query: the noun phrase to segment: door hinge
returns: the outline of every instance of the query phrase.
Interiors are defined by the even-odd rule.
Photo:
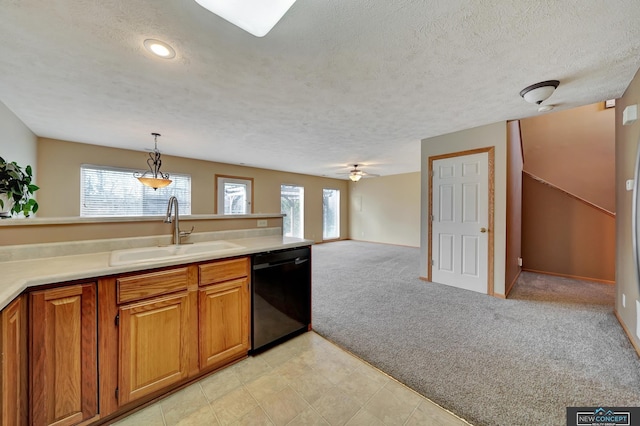
[[[118,399],[119,399],[119,389],[120,388],[116,387],[115,392],[115,398]]]
[[[434,260],[432,258],[431,260],[431,265],[434,266],[435,264]]]
[[[119,314],[117,314],[115,318],[115,322],[114,320],[116,326],[119,326]]]
[[[430,218],[430,219],[433,223],[434,219],[434,215],[431,215]]]

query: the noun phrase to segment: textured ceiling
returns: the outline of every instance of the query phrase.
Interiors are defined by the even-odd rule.
[[[419,170],[420,139],[481,125],[538,114],[535,106],[525,102],[517,95],[522,88],[539,81],[557,78],[562,84],[547,102],[565,109],[621,96],[640,65],[640,1],[634,0],[376,0],[298,0],[269,34],[259,39],[201,8],[194,0],[132,0],[110,1],[80,0],[0,0],[0,98],[37,136],[139,150],[152,147],[151,132],[160,132],[159,147],[166,154],[334,177],[350,163],[366,164],[365,171],[386,175]],[[142,46],[146,38],[157,38],[172,45],[178,54],[172,61],[153,57]]]

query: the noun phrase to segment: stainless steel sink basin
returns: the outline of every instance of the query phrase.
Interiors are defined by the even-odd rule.
[[[245,247],[225,241],[209,241],[200,243],[168,246],[135,248],[111,251],[109,262],[109,266],[117,266],[135,263],[139,263],[185,257],[193,256],[207,253],[218,254],[222,252],[231,252]]]

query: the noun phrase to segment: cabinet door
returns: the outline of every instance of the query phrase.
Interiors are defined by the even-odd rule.
[[[30,295],[30,317],[31,337],[30,342],[31,374],[31,425],[72,425],[89,419],[97,415],[97,370],[96,287],[94,283],[34,292]]]
[[[1,400],[0,417],[2,425],[10,426],[27,425],[27,376],[26,303],[24,297],[19,297],[4,309],[1,316],[2,326],[2,337],[0,341],[0,351],[2,355],[1,387],[0,388]]]
[[[187,378],[190,352],[189,331],[189,306],[187,292],[176,295],[153,299],[135,304],[122,306],[119,310],[119,342],[120,360],[119,383],[119,406],[159,390]]]
[[[227,361],[247,354],[249,347],[249,287],[247,277],[205,287],[199,290],[199,341],[200,365],[201,369],[220,366]]]

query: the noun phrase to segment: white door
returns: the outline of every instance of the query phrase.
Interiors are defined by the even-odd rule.
[[[432,281],[482,293],[488,293],[488,231],[489,221],[488,200],[489,194],[488,181],[488,152],[433,160],[432,193]]]

